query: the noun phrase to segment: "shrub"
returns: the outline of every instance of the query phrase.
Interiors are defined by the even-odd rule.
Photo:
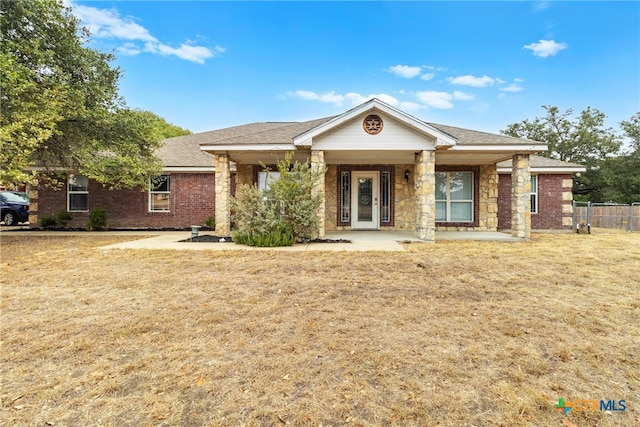
[[[265,232],[250,231],[244,232],[236,231],[232,232],[232,238],[235,243],[244,244],[251,246],[262,247],[267,247],[290,246],[295,243],[295,239],[287,223],[282,222],[275,227],[275,229]]]
[[[105,208],[95,208],[90,212],[88,221],[87,225],[87,229],[91,231],[98,230],[105,230],[107,227],[107,214]]]
[[[312,170],[308,162],[303,164],[296,162],[291,166],[293,153],[288,153],[284,160],[277,162],[277,167],[280,174],[279,178],[271,182],[269,189],[262,191],[255,186],[242,185],[238,189],[236,196],[232,201],[232,219],[238,228],[232,235],[234,242],[255,246],[279,246],[290,245],[298,241],[307,241],[317,236],[319,226],[318,209],[322,201],[322,194],[314,191],[314,185],[326,170]]]
[[[68,222],[73,219],[70,213],[65,211],[61,211],[54,216],[54,221],[60,226],[65,228],[68,226]]]
[[[39,222],[41,227],[46,229],[53,228],[57,225],[57,220],[53,217],[40,217]]]
[[[209,216],[205,221],[205,226],[213,230],[215,229],[215,218],[211,216]]]

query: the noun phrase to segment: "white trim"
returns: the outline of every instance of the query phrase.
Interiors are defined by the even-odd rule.
[[[246,144],[224,145],[214,145],[202,144],[200,147],[201,151],[213,152],[220,151],[263,151],[267,152],[272,151],[296,151],[297,147],[293,144],[278,144],[274,145],[264,144]]]
[[[436,214],[436,222],[444,224],[449,223],[467,223],[471,224],[474,223],[475,217],[475,205],[474,201],[475,191],[475,173],[472,171],[439,171],[434,174],[445,174],[446,186],[445,199],[435,199],[436,204],[444,202],[446,207],[445,212],[447,217],[443,220],[438,220]],[[469,174],[471,177],[471,195],[470,199],[460,200],[451,200],[450,181],[450,173],[460,173]],[[470,210],[471,216],[470,220],[451,220],[451,203],[465,203],[470,204],[471,209]]]
[[[569,174],[581,172],[586,172],[586,167],[578,167],[564,166],[562,167],[530,167],[530,173],[534,173],[538,174],[547,173],[552,174],[556,173],[559,174]],[[507,168],[497,168],[497,172],[500,174],[511,174],[513,169],[509,167]]]
[[[380,171],[351,171],[351,230],[380,230],[380,199],[379,201],[380,195]],[[358,221],[358,196],[359,198],[357,181],[359,177],[372,179],[372,194],[373,200],[371,200],[372,220],[362,222]]]
[[[530,196],[536,195],[535,196],[535,207],[532,203],[530,207],[531,214],[538,214],[539,204],[539,184],[538,175],[536,174],[531,174],[530,177],[530,181],[534,178],[535,178],[536,184],[536,191],[534,192],[532,187],[530,192]]]
[[[152,186],[151,179],[149,179],[148,196],[148,213],[167,213],[171,212],[171,174],[162,174],[159,176],[166,176],[168,180],[168,191],[152,191]],[[152,209],[152,194],[167,194],[167,201],[168,205],[167,209]]]
[[[67,212],[89,212],[89,199],[88,201],[89,193],[89,177],[82,175],[69,174],[67,177],[66,187],[67,197]],[[86,193],[87,197],[87,209],[77,209],[71,210],[70,202],[71,200],[71,195],[81,195]],[[86,190],[77,191],[70,191],[70,181],[73,177],[81,177],[86,178],[87,181]]]
[[[382,112],[398,120],[404,124],[417,130],[422,133],[435,137],[436,141],[436,147],[451,147],[456,145],[456,138],[422,121],[375,98],[366,102],[334,118],[311,129],[293,138],[295,146],[312,147],[314,137],[324,133],[349,121],[356,117],[374,110]]]
[[[545,144],[537,144],[521,145],[513,144],[509,145],[489,144],[483,145],[457,145],[448,149],[449,152],[458,151],[468,151],[472,152],[479,151],[506,152],[516,152],[513,154],[532,154],[534,153],[548,150],[548,146]]]

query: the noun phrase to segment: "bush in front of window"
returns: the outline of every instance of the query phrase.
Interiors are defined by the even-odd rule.
[[[315,184],[326,170],[313,170],[307,162],[303,164],[296,162],[291,166],[293,153],[288,153],[284,160],[277,162],[279,178],[271,181],[267,189],[261,190],[255,186],[241,185],[236,196],[232,201],[232,220],[237,224],[238,228],[232,235],[233,241],[239,243],[274,246],[290,245],[297,241],[308,241],[318,236],[319,220],[317,213],[323,199],[322,194],[313,192]]]
[[[44,216],[39,219],[39,223],[42,228],[47,229],[55,228],[57,224],[57,222],[55,218],[51,216],[45,217]]]
[[[107,230],[107,211],[103,208],[95,208],[90,212],[87,224],[87,230],[91,231],[102,230]]]

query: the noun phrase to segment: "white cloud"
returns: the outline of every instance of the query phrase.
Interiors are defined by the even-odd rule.
[[[439,109],[449,109],[454,107],[454,105],[451,101],[453,100],[453,95],[449,93],[445,92],[433,91],[422,91],[416,93],[416,98],[422,103],[428,106]]]
[[[453,94],[453,98],[456,100],[471,100],[475,99],[475,96],[472,94],[460,91],[454,91]]]
[[[400,77],[407,78],[413,78],[421,74],[422,70],[422,67],[418,66],[396,65],[389,68],[388,71]]]
[[[142,51],[133,43],[128,42],[123,45],[117,48],[117,52],[122,53],[120,54],[131,56],[139,54]]]
[[[75,15],[80,19],[81,23],[89,29],[92,37],[106,39],[124,40],[128,41],[116,49],[119,52],[126,55],[136,55],[143,51],[166,56],[173,55],[181,59],[201,64],[207,59],[218,55],[224,52],[224,48],[216,46],[212,49],[202,46],[194,46],[191,42],[183,43],[177,48],[172,47],[165,43],[160,42],[157,38],[151,35],[148,30],[128,17],[121,17],[117,10],[100,9],[92,6],[81,5],[68,1],[67,5],[71,7]],[[145,44],[143,49],[132,42],[141,42]]]
[[[196,63],[203,64],[205,60],[214,56],[217,54],[224,52],[224,49],[218,46],[215,47],[215,52],[213,52],[209,49],[205,47],[191,45],[183,43],[177,49],[162,43],[152,43],[150,42],[145,44],[145,51],[159,54],[165,56],[174,55],[181,59],[187,60]]]
[[[538,56],[544,58],[555,55],[562,50],[566,49],[569,46],[565,43],[559,43],[552,40],[539,40],[539,43],[532,43],[528,45],[523,46],[524,49],[530,49],[533,53],[533,55]]]
[[[450,84],[468,86],[481,88],[482,87],[493,86],[495,82],[494,79],[485,75],[481,77],[477,77],[472,75],[463,75],[465,76],[451,77],[447,79]]]
[[[417,103],[408,101],[404,102],[400,102],[399,107],[401,110],[409,112],[416,111],[425,108],[422,104]]]
[[[359,105],[373,98],[376,98],[392,106],[397,107],[400,103],[397,98],[384,93],[376,94],[370,94],[366,96],[355,92],[349,92],[343,95],[332,91],[324,93],[320,93],[304,90],[286,92],[288,97],[333,104],[337,106],[342,106],[345,101],[350,101],[353,106]]]
[[[421,75],[420,79],[423,80],[427,81],[433,79],[435,77],[435,73],[426,73]]]
[[[551,7],[550,3],[545,1],[538,1],[540,2],[535,2],[533,5],[533,10],[537,12],[540,11],[546,10],[547,8]]]
[[[520,78],[514,78],[514,82],[520,83],[525,81],[524,79]]]
[[[510,92],[514,93],[522,91],[523,89],[521,86],[515,83],[511,83],[511,84],[498,90],[505,92]]]
[[[322,94],[317,93],[312,91],[300,90],[295,91],[290,91],[286,94],[290,97],[296,97],[301,99],[308,100],[318,101],[326,103],[332,103],[340,107],[345,100],[345,96],[337,94],[333,91]]]

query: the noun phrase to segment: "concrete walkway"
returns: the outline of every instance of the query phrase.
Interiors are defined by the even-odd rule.
[[[416,237],[409,231],[359,231],[327,232],[325,238],[329,240],[349,240],[351,243],[320,243],[298,244],[288,247],[266,248],[259,248],[231,243],[179,242],[192,236],[190,231],[115,231],[97,232],[75,231],[31,231],[8,227],[1,227],[0,236],[18,235],[31,236],[76,236],[99,235],[139,236],[139,239],[105,246],[100,248],[104,250],[123,249],[144,249],[157,250],[162,249],[185,250],[266,250],[289,251],[404,251],[403,243],[408,242],[423,243]],[[518,242],[522,240],[513,237],[506,233],[494,232],[436,232],[436,241],[455,240],[500,241]],[[214,235],[214,232],[201,232],[200,235]]]

